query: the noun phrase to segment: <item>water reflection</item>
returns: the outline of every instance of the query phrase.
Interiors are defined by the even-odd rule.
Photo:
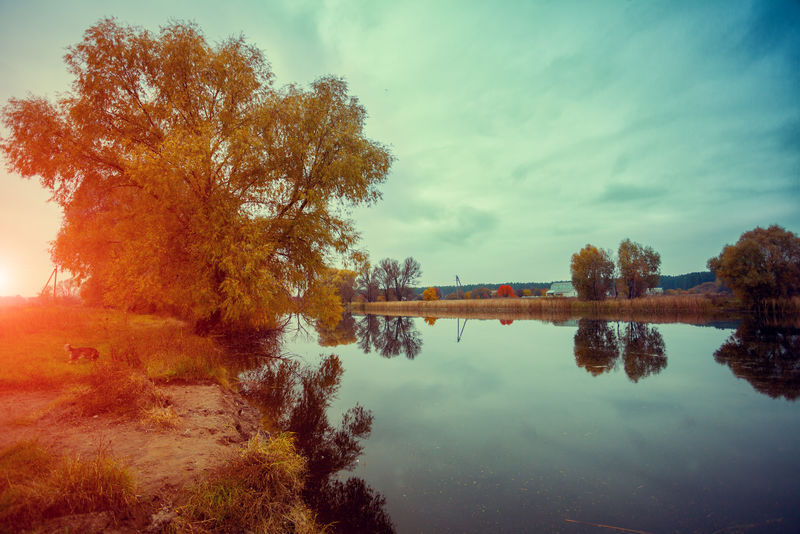
[[[626,374],[631,381],[636,382],[648,376],[660,373],[667,365],[664,340],[659,331],[655,328],[643,323],[628,323],[625,328],[624,334],[621,339],[623,363]]]
[[[613,370],[616,366],[619,353],[616,336],[607,321],[587,319],[581,319],[574,340],[574,352],[577,366],[584,368],[594,376]]]
[[[357,341],[355,320],[351,313],[343,313],[339,322],[333,329],[319,322],[314,325],[319,337],[319,345],[326,347],[331,347],[350,344]]]
[[[578,327],[574,339],[574,353],[577,365],[595,376],[617,369],[621,357],[624,370],[630,381],[636,382],[648,376],[660,373],[668,365],[663,338],[656,327],[643,323],[633,322],[627,323],[622,331],[618,322],[613,329],[608,321],[581,318],[578,323]]]
[[[409,359],[414,359],[422,350],[422,337],[416,328],[412,317],[402,316],[391,317],[385,316],[365,315],[355,322],[355,334],[358,340],[358,344],[362,351],[367,354],[374,350],[385,357],[390,358],[403,354]]]
[[[778,327],[764,324],[751,319],[741,322],[737,329],[720,347],[713,355],[716,361],[729,367],[735,376],[747,380],[755,390],[773,398],[782,398],[795,401],[800,395],[800,329],[793,327]]]
[[[326,412],[339,389],[344,370],[338,356],[330,355],[323,359],[317,368],[305,365],[296,360],[270,359],[260,367],[241,374],[243,390],[250,400],[256,403],[272,424],[278,429],[295,433],[297,450],[308,460],[308,477],[304,494],[305,501],[314,508],[321,524],[330,524],[335,532],[394,532],[394,527],[384,509],[385,498],[359,478],[351,478],[343,483],[335,474],[343,470],[352,470],[363,450],[361,441],[370,435],[373,418],[372,413],[358,404],[345,412],[338,428],[329,422]]]

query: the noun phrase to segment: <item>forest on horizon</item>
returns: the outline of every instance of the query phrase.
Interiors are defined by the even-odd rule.
[[[707,271],[695,272],[678,275],[661,275],[658,286],[665,291],[672,289],[675,290],[687,290],[704,283],[709,282],[714,282],[716,278],[713,272]],[[489,283],[461,284],[460,289],[463,291],[471,291],[479,287],[496,288],[503,284],[510,285],[515,291],[532,288],[543,289],[549,289],[553,283],[560,282],[568,282],[571,280],[555,280],[550,282],[511,282]],[[456,292],[456,285],[449,285],[435,286],[445,295]],[[417,294],[421,294],[428,286],[421,286],[412,288]]]

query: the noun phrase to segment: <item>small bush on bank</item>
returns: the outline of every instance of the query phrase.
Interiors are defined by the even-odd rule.
[[[131,473],[120,461],[101,453],[87,460],[76,458],[60,457],[35,442],[21,442],[0,451],[0,532],[18,532],[29,528],[47,519],[64,515],[104,511],[111,512],[115,517],[125,515],[135,503],[135,487]]]
[[[237,457],[233,459],[216,474],[195,488],[188,503],[178,510],[179,516],[172,526],[179,532],[205,532],[226,533],[253,532],[266,534],[290,532],[301,533],[315,533],[323,530],[316,524],[313,514],[302,501],[301,497],[306,471],[306,461],[296,452],[291,434],[282,433],[278,437],[266,440],[257,435],[252,438]]]
[[[90,416],[104,414],[109,414],[130,417],[140,416],[155,406],[166,406],[166,399],[158,393],[154,383],[140,371],[116,361],[99,362],[87,379],[86,384],[73,389],[73,394],[68,402],[72,411],[83,416]]]

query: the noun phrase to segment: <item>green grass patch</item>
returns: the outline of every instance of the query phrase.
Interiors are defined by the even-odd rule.
[[[130,471],[118,460],[101,453],[86,460],[58,456],[35,442],[22,442],[0,450],[0,532],[18,532],[50,518],[73,514],[103,511],[108,511],[117,516],[125,515],[136,502],[134,481]]]
[[[189,326],[176,319],[147,315],[135,315],[112,310],[60,305],[28,305],[0,308],[0,389],[23,388],[56,387],[85,380],[95,372],[95,367],[110,360],[123,362],[131,368],[143,370],[144,375],[156,381],[184,380],[189,381],[211,381],[230,388],[230,376],[224,364],[223,354],[213,340],[194,335]],[[63,346],[68,343],[74,346],[91,346],[100,350],[99,362],[80,361],[70,366]]]
[[[258,436],[253,437],[234,459],[208,480],[194,488],[187,504],[178,509],[179,516],[172,525],[177,532],[204,532],[227,533],[252,532],[265,534],[291,532],[300,533],[314,533],[324,531],[316,523],[313,514],[301,500],[306,472],[306,462],[295,450],[293,439],[289,433],[283,433],[272,439],[265,439]]]

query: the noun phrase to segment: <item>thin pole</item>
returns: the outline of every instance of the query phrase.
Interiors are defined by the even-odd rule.
[[[57,278],[57,265],[54,269],[54,280],[53,297],[54,301],[56,298]]]
[[[52,271],[47,281],[43,287],[40,293],[44,294],[44,292],[51,279],[52,279],[56,272],[55,268],[53,272]]]

